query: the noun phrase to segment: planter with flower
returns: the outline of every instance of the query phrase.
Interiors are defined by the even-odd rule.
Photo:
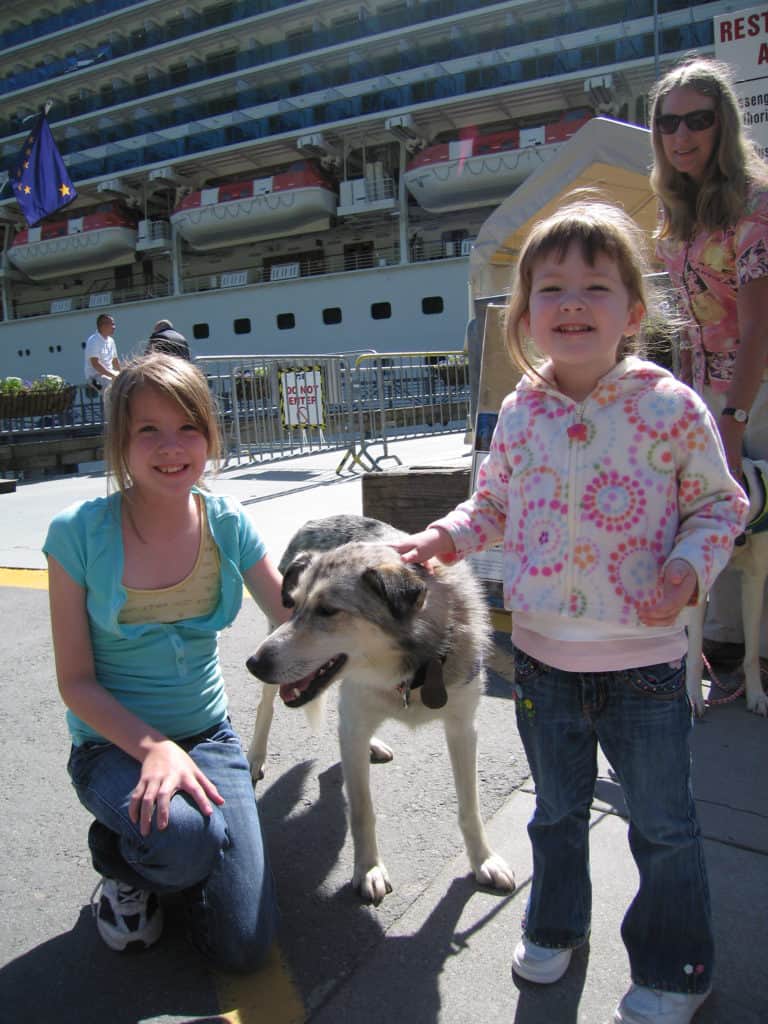
[[[16,419],[49,415],[65,412],[72,406],[76,391],[76,386],[67,384],[60,376],[47,374],[39,377],[32,381],[25,381],[18,377],[0,378],[0,419]]]

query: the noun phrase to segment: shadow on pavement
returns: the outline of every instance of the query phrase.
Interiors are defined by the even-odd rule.
[[[113,953],[103,945],[96,932],[90,907],[84,907],[71,931],[57,936],[26,952],[0,970],[0,1023],[5,1024],[49,1024],[54,1020],[129,1024],[170,1015],[174,1019],[219,1020],[216,992],[206,972],[201,972],[199,956],[186,944],[181,923],[168,914],[162,939],[152,952],[122,955]]]

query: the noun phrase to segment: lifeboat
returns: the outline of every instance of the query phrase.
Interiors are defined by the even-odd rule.
[[[115,204],[105,204],[97,210],[79,217],[48,219],[38,226],[19,231],[7,253],[10,262],[32,280],[41,280],[118,265],[132,263],[135,257],[137,234],[135,217]]]
[[[180,234],[194,249],[203,250],[265,239],[328,229],[337,209],[337,198],[332,184],[309,161],[299,161],[286,171],[272,176],[195,191],[182,200],[171,215],[171,220]]]
[[[593,116],[590,110],[582,108],[568,112],[556,121],[545,125],[484,134],[476,130],[466,130],[463,137],[458,140],[427,147],[408,163],[404,176],[406,188],[423,209],[435,213],[499,203],[535,170],[550,159],[564,142]]]

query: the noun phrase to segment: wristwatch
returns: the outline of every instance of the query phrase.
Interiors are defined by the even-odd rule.
[[[749,418],[749,414],[746,410],[734,407],[725,407],[722,411],[722,416],[732,416],[736,422],[743,424],[747,423]]]

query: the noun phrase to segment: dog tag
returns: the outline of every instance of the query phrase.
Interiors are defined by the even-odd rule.
[[[439,709],[447,703],[447,693],[444,685],[442,664],[438,659],[432,658],[427,664],[425,676],[421,689],[421,698],[424,705],[431,709]]]

